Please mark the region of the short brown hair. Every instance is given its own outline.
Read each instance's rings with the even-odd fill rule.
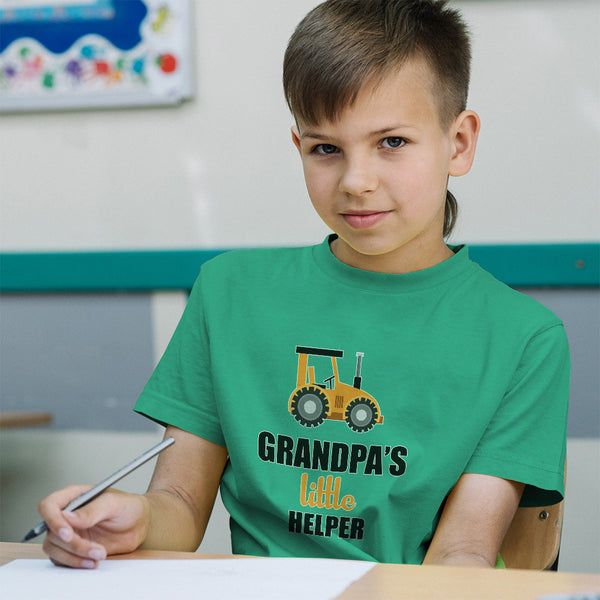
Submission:
[[[287,103],[296,119],[307,124],[315,124],[323,119],[332,120],[354,102],[365,84],[382,79],[416,56],[424,59],[433,73],[434,85],[433,93],[437,103],[441,127],[447,128],[466,107],[470,75],[471,49],[467,27],[458,12],[447,7],[445,0],[326,0],[307,14],[297,27],[290,40],[284,57],[283,82]],[[449,235],[454,227],[458,207],[454,196],[448,191],[445,211],[444,236]]]

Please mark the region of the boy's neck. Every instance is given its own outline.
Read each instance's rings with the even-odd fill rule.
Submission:
[[[419,271],[432,267],[446,260],[454,255],[453,251],[447,246],[443,240],[433,248],[429,247],[403,247],[384,255],[369,255],[357,252],[336,235],[330,242],[330,247],[333,254],[340,261],[348,265],[362,270],[382,273],[401,274]]]

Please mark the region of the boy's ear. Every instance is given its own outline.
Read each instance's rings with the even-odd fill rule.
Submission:
[[[454,151],[450,161],[449,175],[454,176],[460,176],[466,174],[471,168],[474,158],[477,141],[480,128],[480,120],[477,114],[472,111],[463,111],[459,115],[451,127],[451,133],[454,146]]]
[[[293,125],[291,129],[292,139],[293,142],[300,154],[300,156],[302,156],[302,152],[300,134],[299,129],[297,125]]]

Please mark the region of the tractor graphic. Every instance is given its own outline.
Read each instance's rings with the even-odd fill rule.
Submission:
[[[321,425],[326,419],[345,421],[352,430],[361,433],[368,431],[376,424],[384,423],[378,402],[369,394],[361,390],[361,366],[364,353],[357,352],[356,374],[352,386],[339,381],[337,358],[343,358],[343,351],[297,346],[298,361],[297,382],[296,387],[289,399],[289,411],[300,424],[307,427],[315,427]],[[333,375],[325,380],[323,384],[316,383],[314,366],[308,366],[309,356],[327,356],[331,358]]]

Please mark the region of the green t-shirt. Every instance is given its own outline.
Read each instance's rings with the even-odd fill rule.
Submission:
[[[560,319],[536,301],[505,286],[468,259],[467,247],[454,248],[455,256],[427,270],[397,275],[360,271],[336,260],[327,241],[308,248],[242,250],[223,254],[203,265],[184,314],[170,344],[137,403],[136,410],[161,423],[168,423],[228,448],[229,458],[221,483],[222,499],[231,516],[232,549],[238,554],[359,559],[399,563],[422,563],[446,497],[462,473],[473,472],[526,482],[522,505],[546,505],[562,498],[570,363],[566,337]]]

